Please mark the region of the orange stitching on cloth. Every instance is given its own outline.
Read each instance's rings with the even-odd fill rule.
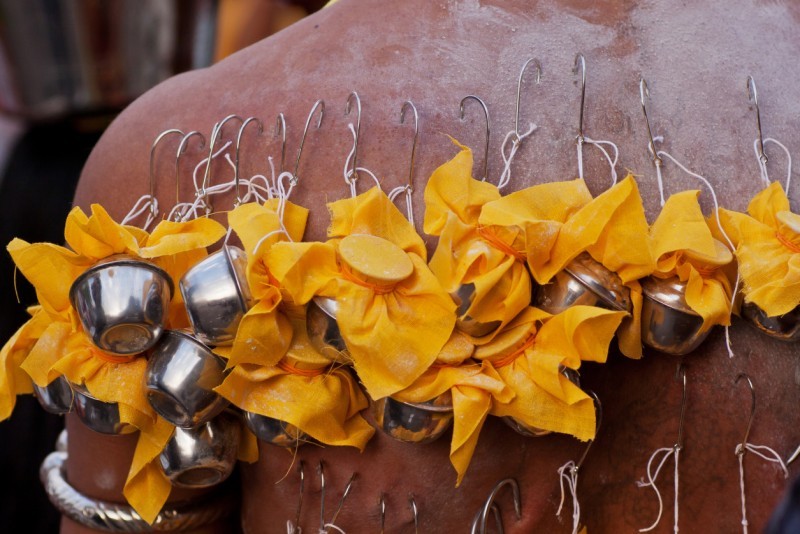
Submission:
[[[281,360],[275,365],[280,369],[290,374],[311,378],[319,376],[325,373],[326,369],[325,368],[311,369],[301,369],[294,366],[285,360]]]
[[[383,285],[371,283],[357,277],[346,264],[342,263],[340,266],[340,272],[343,278],[360,286],[370,289],[379,295],[384,295],[390,293],[394,290],[396,283],[392,283],[387,285]]]
[[[517,261],[524,262],[526,261],[526,254],[516,250],[504,242],[490,229],[482,225],[478,225],[476,228],[478,235],[487,243],[494,248],[511,257],[514,257]]]
[[[496,361],[492,362],[493,366],[497,369],[508,365],[512,363],[529,348],[534,345],[536,336],[534,334],[529,337],[520,347],[506,356]]]
[[[122,364],[129,363],[136,359],[140,354],[128,355],[116,355],[110,354],[94,348],[90,346],[89,350],[91,355],[110,363]]]
[[[704,278],[708,278],[712,277],[715,273],[717,269],[716,267],[706,268],[700,267],[693,264],[692,263],[692,267]]]
[[[784,246],[794,253],[800,253],[800,247],[790,241],[787,237],[776,231],[775,236]]]

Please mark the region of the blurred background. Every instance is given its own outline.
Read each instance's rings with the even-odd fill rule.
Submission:
[[[278,31],[324,6],[327,0],[0,0],[0,243],[4,247],[15,236],[31,242],[63,243],[63,226],[83,164],[104,129],[125,106],[153,86],[179,72],[204,67]],[[5,486],[0,505],[0,523],[4,532],[58,532],[59,515],[49,503],[38,477],[39,463],[52,450],[64,419],[46,414],[31,396],[20,397],[12,418],[0,424],[0,475]],[[20,276],[15,289],[13,264],[4,249],[0,258],[0,344],[6,341],[26,319],[25,308],[37,301],[31,288]]]

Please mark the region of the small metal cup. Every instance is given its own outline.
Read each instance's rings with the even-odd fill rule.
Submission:
[[[239,422],[232,414],[222,413],[217,417],[201,425],[190,429],[176,428],[173,436],[160,454],[159,460],[164,472],[174,486],[185,488],[206,488],[219,484],[227,479],[235,468],[240,438]]]
[[[631,312],[630,289],[625,286],[617,274],[609,270],[600,263],[596,261],[587,253],[583,252],[554,277],[551,282],[538,288],[533,303],[537,307],[549,313],[554,314],[560,313],[572,306],[579,305],[587,305],[617,311]]]
[[[275,445],[283,447],[292,448],[303,442],[308,440],[306,434],[293,425],[277,419],[265,416],[252,412],[244,411],[244,420],[247,426],[259,440]]]
[[[550,434],[553,432],[528,425],[511,416],[505,416],[501,418],[506,424],[520,434],[526,437],[542,437]],[[559,369],[560,373],[566,377],[574,384],[580,388],[580,374],[575,370],[561,365]]]
[[[212,390],[222,383],[225,377],[225,362],[207,347],[190,335],[179,331],[166,331],[161,341],[154,349],[147,363],[145,382],[148,400],[155,411],[175,426],[187,428],[199,425],[207,422],[224,410],[229,402]]]
[[[74,408],[76,414],[83,423],[89,428],[99,433],[113,435],[126,434],[135,432],[136,428],[121,421],[119,411],[119,407],[117,403],[109,403],[98,400],[87,391],[85,387],[72,384],[72,388],[74,393]]]
[[[188,316],[198,339],[209,346],[231,344],[235,337],[240,321],[252,305],[253,301],[246,276],[247,262],[245,252],[238,247],[225,245],[222,249],[210,255],[190,269],[179,282]]]
[[[306,322],[307,331],[311,344],[318,352],[332,360],[341,360],[342,353],[346,352],[347,348],[336,320],[339,305],[335,299],[324,297],[315,297],[308,303]]]
[[[500,326],[501,321],[480,322],[466,314],[472,304],[475,292],[475,285],[472,283],[461,285],[456,292],[450,295],[458,306],[456,311],[457,315],[456,326],[459,330],[473,337],[482,337],[487,335],[496,330]]]
[[[73,405],[73,391],[67,379],[63,376],[59,376],[45,387],[40,387],[34,383],[33,386],[34,394],[44,410],[55,415],[62,415],[70,412]]]
[[[388,435],[400,441],[412,443],[428,443],[437,439],[448,430],[453,420],[452,396],[449,391],[431,400],[420,403],[408,403],[399,401],[390,397],[380,399],[371,403],[372,414],[379,429]]]
[[[784,315],[770,317],[756,304],[748,302],[744,302],[741,309],[742,316],[746,318],[752,325],[762,332],[774,338],[784,341],[790,342],[800,340],[800,305]]]
[[[650,276],[641,281],[643,300],[641,317],[642,337],[643,344],[664,353],[675,355],[685,355],[697,348],[707,336],[711,329],[701,332],[703,321],[702,317],[691,309],[685,301],[686,284],[682,282],[676,277],[666,279]]]
[[[151,263],[124,255],[116,255],[103,260],[80,275],[71,286],[69,296],[84,329],[93,343],[106,352],[123,355],[137,354],[149,349],[156,343],[163,330],[168,311],[169,303],[174,290],[173,283],[168,273]]]

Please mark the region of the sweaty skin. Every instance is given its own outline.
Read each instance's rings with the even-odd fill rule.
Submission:
[[[544,67],[540,85],[530,69],[521,87],[520,130],[535,122],[539,129],[525,141],[514,162],[510,191],[546,181],[575,178],[580,89],[572,68],[575,52],[584,52],[588,66],[584,131],[591,138],[612,140],[620,146],[620,174],[629,169],[636,174],[651,222],[659,212],[658,194],[639,97],[639,75],[647,76],[651,94],[648,108],[655,134],[665,136],[662,146],[713,183],[723,206],[742,211],[761,185],[752,146],[757,121],[744,91],[748,73],[757,79],[765,135],[779,139],[796,152],[800,144],[800,88],[792,65],[800,53],[800,7],[789,1],[728,0],[700,3],[559,0],[519,1],[343,0],[208,69],[177,76],[141,97],[111,125],[87,162],[75,200],[80,207],[99,201],[119,219],[147,189],[149,146],[160,131],[171,128],[209,132],[214,122],[231,113],[264,119],[266,136],[245,132],[241,152],[243,177],[267,170],[265,155],[279,156],[280,145],[270,132],[276,113],[285,112],[289,126],[287,168],[291,168],[307,114],[316,99],[325,99],[326,111],[321,129],[310,129],[299,169],[300,183],[292,200],[312,209],[306,239],[324,239],[328,215],[323,203],[349,195],[341,170],[352,143],[343,109],[350,90],[358,90],[364,107],[357,163],[378,173],[385,191],[403,183],[407,175],[413,129],[399,123],[402,101],[412,98],[420,113],[420,129],[415,171],[417,220],[421,222],[424,179],[455,152],[445,133],[474,148],[477,169],[482,168],[483,125],[481,112],[469,102],[466,121],[459,121],[458,102],[469,93],[486,100],[493,120],[488,175],[495,182],[502,168],[499,143],[513,126],[516,85],[520,66],[534,56]],[[264,445],[257,465],[242,465],[244,531],[280,532],[295,515],[299,490],[298,460],[307,466],[301,522],[305,532],[319,528],[320,490],[316,464],[325,462],[327,520],[331,518],[351,472],[358,476],[336,523],[350,534],[379,531],[379,497],[387,494],[386,532],[415,532],[408,500],[412,493],[419,509],[419,532],[467,532],[470,521],[497,480],[513,475],[522,489],[523,519],[516,521],[507,489],[497,498],[507,533],[570,532],[572,510],[568,502],[560,520],[555,514],[559,499],[557,467],[581,454],[585,445],[567,437],[523,438],[495,419],[485,426],[469,472],[459,489],[448,461],[449,435],[430,445],[404,445],[378,433],[365,451],[301,446],[294,461],[290,452]],[[680,468],[680,528],[687,532],[734,532],[742,527],[736,446],[742,439],[751,405],[746,383],[733,384],[738,372],[748,372],[755,384],[758,406],[749,441],[771,446],[786,458],[800,441],[796,412],[800,396],[797,348],[765,337],[737,318],[731,332],[736,358],[727,357],[722,329],[716,329],[698,351],[682,359],[688,366],[688,401]],[[583,521],[591,533],[634,532],[653,523],[659,507],[654,492],[635,486],[644,477],[648,458],[656,448],[672,446],[677,441],[681,388],[674,378],[677,358],[646,351],[643,361],[631,361],[613,352],[607,365],[585,365],[581,383],[597,392],[603,403],[603,428],[580,473],[579,491]],[[773,466],[751,454],[745,458],[748,520],[753,531],[760,531],[788,483]],[[157,192],[162,207],[174,203],[174,144],[157,152]],[[586,183],[595,195],[609,186],[608,167],[595,148],[586,147]],[[670,463],[659,476],[665,511],[656,533],[672,529],[673,477]],[[664,163],[666,193],[701,187],[669,162]],[[190,170],[203,154],[193,142],[182,161],[181,188],[184,202],[192,193]],[[70,468],[92,472],[100,465],[116,465],[124,472],[130,459],[110,457],[100,449],[90,462]],[[772,178],[785,179],[784,155],[769,151]],[[230,169],[216,164],[211,175],[230,179]],[[228,210],[233,198],[216,198],[215,209]],[[236,125],[224,131],[225,139],[236,138]],[[93,448],[92,435],[81,435],[87,448]],[[700,196],[708,213],[710,194]]]

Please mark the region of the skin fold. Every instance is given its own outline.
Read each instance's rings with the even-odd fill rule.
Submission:
[[[650,222],[658,215],[659,198],[639,96],[639,75],[647,77],[651,94],[648,109],[655,135],[664,135],[662,147],[712,182],[722,206],[741,211],[762,187],[752,146],[757,120],[745,94],[745,77],[752,73],[758,84],[764,132],[796,150],[800,145],[800,86],[791,65],[800,53],[800,8],[791,2],[739,0],[701,3],[557,0],[519,1],[342,0],[330,7],[208,69],[176,76],[135,101],[108,129],[86,164],[75,200],[83,208],[100,201],[119,220],[141,194],[146,194],[150,145],[159,132],[172,127],[209,133],[214,122],[231,113],[264,119],[265,137],[246,131],[241,146],[241,175],[266,171],[265,155],[279,156],[280,146],[271,129],[276,113],[285,112],[288,124],[287,168],[291,169],[307,114],[316,99],[325,99],[326,113],[320,129],[310,128],[292,201],[311,208],[306,240],[323,239],[329,218],[323,203],[349,195],[341,173],[352,142],[343,108],[350,90],[359,91],[363,108],[358,164],[377,172],[385,191],[406,182],[413,127],[399,124],[402,101],[412,99],[419,110],[420,128],[415,170],[415,206],[419,230],[423,211],[422,191],[427,176],[456,152],[445,133],[474,148],[477,176],[483,164],[483,118],[473,101],[460,121],[458,103],[465,94],[478,94],[489,104],[492,122],[488,178],[495,183],[502,169],[501,141],[513,127],[517,76],[525,59],[538,57],[543,68],[540,85],[530,69],[521,87],[520,130],[535,122],[539,129],[525,140],[516,157],[509,191],[548,181],[577,178],[576,150],[580,96],[579,78],[571,73],[575,52],[583,52],[588,63],[584,132],[594,139],[611,139],[621,148],[619,171],[636,173]],[[556,518],[559,495],[557,467],[581,454],[585,445],[563,435],[534,439],[520,437],[499,420],[489,420],[484,429],[470,469],[459,489],[448,461],[449,435],[430,445],[405,445],[377,433],[364,452],[306,445],[294,453],[262,445],[259,463],[242,466],[242,522],[245,532],[280,532],[295,515],[299,490],[298,461],[305,462],[306,487],[301,517],[304,532],[318,528],[321,492],[315,466],[323,460],[326,478],[326,516],[329,520],[353,471],[358,475],[336,523],[349,533],[378,532],[380,493],[387,494],[386,532],[415,532],[408,497],[412,493],[419,509],[419,532],[464,532],[496,481],[512,475],[521,485],[523,516],[517,521],[506,489],[497,497],[507,533],[570,532],[571,506]],[[741,528],[738,464],[733,448],[742,440],[751,406],[746,383],[733,384],[738,372],[748,372],[755,385],[758,405],[750,442],[769,445],[786,458],[800,441],[795,408],[800,400],[797,348],[767,338],[736,318],[731,333],[736,358],[728,358],[719,327],[697,351],[686,357],[688,396],[681,461],[680,528],[688,532],[734,532]],[[595,390],[603,402],[603,427],[580,472],[579,490],[582,518],[591,533],[634,532],[653,523],[659,506],[652,490],[636,488],[652,451],[677,441],[681,388],[674,378],[678,358],[646,351],[643,361],[628,361],[614,349],[607,364],[582,367],[582,385]],[[745,459],[748,517],[752,531],[761,530],[788,483],[773,466],[750,454]],[[156,151],[156,190],[162,207],[174,203],[174,142]],[[594,195],[610,186],[608,166],[594,147],[584,148],[585,180]],[[99,472],[97,465],[115,466],[124,473],[130,460],[100,449],[90,458],[70,459],[70,471]],[[672,466],[668,463],[658,480],[666,510],[656,533],[672,529]],[[666,193],[702,187],[668,161],[663,169]],[[192,195],[190,170],[204,154],[193,142],[182,160],[181,187],[184,202]],[[786,166],[782,153],[768,150],[771,178],[785,180]],[[213,199],[216,210],[230,209],[233,196]],[[215,163],[211,176],[230,178],[230,169]],[[88,449],[96,438],[88,432],[79,437]],[[235,140],[237,126],[230,125],[222,137]],[[711,208],[709,193],[700,195],[707,214]],[[112,487],[104,497],[120,499]]]

